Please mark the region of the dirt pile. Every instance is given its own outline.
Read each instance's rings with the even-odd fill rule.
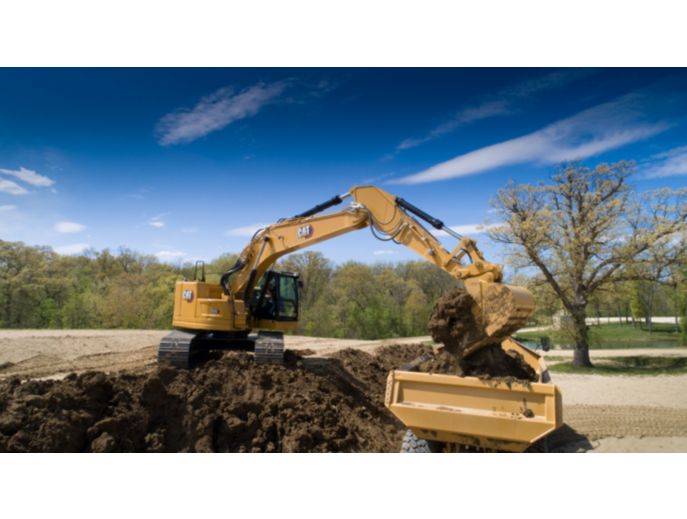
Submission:
[[[285,366],[256,365],[251,354],[240,352],[219,354],[201,366],[192,370],[160,369],[149,375],[133,374],[108,375],[100,372],[71,375],[60,381],[21,381],[15,378],[0,382],[0,451],[95,452],[122,451],[313,452],[376,452],[397,451],[404,428],[383,406],[384,379],[389,370],[425,351],[423,347],[401,346],[374,356],[356,350],[345,350],[330,359],[304,359],[290,351]]]
[[[329,358],[303,357],[288,350],[284,366],[254,364],[253,355],[243,352],[213,353],[205,363],[189,371],[165,367],[146,374],[136,373],[107,374],[100,372],[73,374],[62,380],[31,380],[22,382],[18,377],[0,381],[0,452],[398,452],[405,428],[383,405],[386,377],[391,369],[404,367],[418,358],[426,364],[422,369],[456,373],[466,368],[446,353],[435,356],[431,347],[424,345],[397,345],[380,348],[374,356],[357,349],[342,350]],[[478,369],[479,362],[468,369]]]

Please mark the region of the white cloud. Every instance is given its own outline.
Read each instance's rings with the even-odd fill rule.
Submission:
[[[487,232],[489,229],[494,228],[500,226],[497,224],[487,224],[489,225],[481,224],[468,224],[464,225],[450,226],[450,229],[459,234],[479,234]]]
[[[235,228],[225,231],[225,236],[231,236],[252,237],[257,231],[270,225],[271,224],[265,223],[258,223],[249,225]]]
[[[659,154],[655,155],[650,159],[649,164],[644,174],[644,178],[661,178],[665,177],[687,175],[687,146],[681,146]]]
[[[593,107],[568,118],[556,122],[530,134],[495,144],[464,154],[415,174],[399,179],[395,183],[408,184],[417,184],[442,180],[476,174],[503,166],[530,162],[546,164],[551,164],[569,160],[583,159],[655,135],[668,129],[670,125],[664,122],[648,122],[643,120],[641,108],[642,99],[637,95],[630,94],[616,100]]]
[[[26,189],[16,183],[12,181],[0,178],[0,192],[4,192],[13,195],[23,195],[29,193]]]
[[[499,226],[499,224],[464,224],[462,225],[450,226],[450,229],[457,233],[461,235],[471,235],[482,234],[488,231],[489,229],[494,228]],[[445,236],[449,235],[444,231],[438,230],[432,232],[438,236]]]
[[[162,228],[165,226],[165,222],[161,219],[166,215],[162,214],[153,217],[146,222],[151,226],[155,228]]]
[[[125,195],[129,198],[135,199],[137,200],[141,200],[145,199],[146,195],[149,191],[147,188],[141,188],[127,195]]]
[[[167,262],[172,262],[179,261],[183,259],[187,256],[185,252],[172,250],[161,250],[154,254],[160,261]]]
[[[443,123],[431,130],[425,137],[419,138],[411,138],[403,140],[397,147],[397,151],[413,148],[419,145],[432,140],[442,135],[452,132],[460,127],[476,121],[505,114],[510,111],[505,101],[489,101],[475,107],[470,107],[460,111],[450,120]]]
[[[592,69],[569,69],[567,70],[555,71],[544,75],[523,81],[511,87],[508,87],[501,91],[500,96],[515,97],[526,97],[547,90],[561,87],[575,80],[593,73]]]
[[[192,109],[180,109],[163,116],[156,126],[156,132],[159,144],[164,146],[191,142],[212,132],[220,130],[238,120],[254,116],[266,105],[276,99],[284,90],[286,86],[286,82],[278,82],[270,84],[258,83],[236,94],[233,88],[229,87],[222,88],[211,94],[202,98]]]
[[[393,255],[398,253],[397,251],[391,250],[377,250],[373,252],[373,255],[377,256],[384,255]]]
[[[198,228],[196,227],[183,227],[179,230],[183,233],[191,234],[192,233],[196,233],[198,232]]]
[[[66,221],[58,222],[53,226],[56,232],[63,233],[76,233],[81,232],[86,229],[85,225],[79,223]]]
[[[0,168],[0,173],[6,175],[12,176],[30,185],[38,187],[48,187],[54,184],[55,181],[46,176],[38,174],[34,171],[20,166],[19,170],[13,170]]]
[[[90,247],[90,244],[80,243],[76,243],[78,244],[73,244],[55,247],[54,249],[58,254],[65,255],[76,255],[80,254]]]
[[[524,98],[546,90],[560,87],[584,76],[588,75],[593,71],[586,69],[556,71],[545,75],[526,80],[497,92],[487,100],[475,106],[466,108],[456,113],[452,118],[429,131],[424,137],[404,139],[396,148],[396,152],[416,147],[468,124],[476,121],[508,114],[514,111],[512,106],[515,100]]]
[[[14,211],[16,208],[16,206],[14,205],[0,205],[0,212]]]

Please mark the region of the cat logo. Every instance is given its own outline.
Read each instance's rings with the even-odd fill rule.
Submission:
[[[306,225],[298,228],[297,233],[299,239],[302,238],[308,238],[312,236],[313,234],[313,229],[312,225]]]
[[[187,302],[192,302],[194,297],[193,292],[192,290],[184,290],[182,296],[183,299]]]

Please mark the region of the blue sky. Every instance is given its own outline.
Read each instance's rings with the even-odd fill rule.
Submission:
[[[687,186],[687,69],[0,69],[0,239],[51,246],[60,253],[125,246],[170,262],[213,258],[225,252],[240,252],[257,226],[297,213],[361,183],[373,183],[408,200],[462,232],[475,237],[491,259],[502,260],[501,251],[474,227],[490,219],[489,201],[507,181],[530,182],[546,179],[558,162],[579,158],[591,165],[601,161],[634,160],[639,164],[633,184],[640,190]],[[315,247],[337,262],[351,259],[368,262],[412,259],[414,254],[396,245],[378,242],[365,229]]]

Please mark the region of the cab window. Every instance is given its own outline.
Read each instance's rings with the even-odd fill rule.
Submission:
[[[279,276],[279,293],[278,316],[279,319],[290,320],[296,320],[298,316],[298,281],[296,277],[288,276]]]

